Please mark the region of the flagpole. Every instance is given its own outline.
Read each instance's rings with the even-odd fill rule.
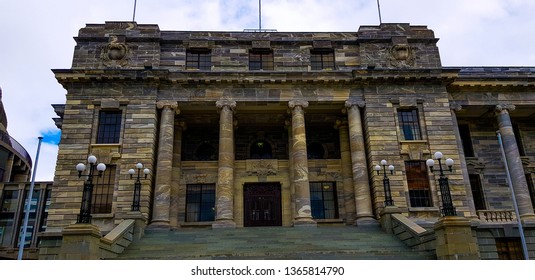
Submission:
[[[259,0],[259,31],[261,31],[261,0]]]
[[[38,146],[36,156],[35,165],[33,166],[33,170],[32,179],[28,196],[27,201],[25,212],[24,221],[22,229],[22,233],[19,237],[19,243],[18,260],[22,260],[27,230],[29,220],[29,216],[31,207],[31,203],[34,189],[36,172],[39,158],[40,149],[43,137],[41,135],[38,139]],[[34,223],[34,231],[37,224],[36,220]]]
[[[135,17],[137,2],[137,0],[134,0],[134,3],[133,16],[132,22],[135,22]]]
[[[382,24],[381,12],[380,8],[380,4],[379,0],[377,0],[378,13],[379,17],[380,24]]]
[[[518,228],[521,240],[523,251],[523,255],[525,260],[529,260],[528,250],[524,234],[522,223],[520,216],[516,199],[514,189],[512,185],[511,175],[510,174],[508,164],[503,145],[501,134],[499,130],[496,132],[498,139],[503,160],[507,176],[507,180],[511,194],[514,208],[517,219]]]

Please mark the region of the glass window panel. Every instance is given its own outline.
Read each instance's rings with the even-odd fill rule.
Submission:
[[[99,120],[97,136],[97,143],[119,143],[120,137],[121,122],[122,116],[122,111],[100,111],[99,116]]]
[[[417,109],[398,109],[398,119],[400,130],[402,134],[402,138],[405,140],[421,140],[421,132],[418,117],[418,113]]]
[[[412,207],[431,207],[430,188],[428,176],[427,171],[427,167],[424,161],[405,161],[406,173],[407,181],[409,192],[410,202]]]
[[[190,222],[211,221],[215,220],[215,184],[193,184],[187,185],[186,192],[186,222]]]

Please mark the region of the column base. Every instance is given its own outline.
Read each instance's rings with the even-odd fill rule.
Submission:
[[[148,226],[149,229],[164,230],[170,230],[171,226],[169,221],[152,221]]]
[[[236,223],[232,220],[217,220],[216,222],[212,224],[212,229],[219,229],[236,228]]]
[[[375,226],[379,226],[380,224],[375,218],[368,216],[364,216],[366,217],[357,217],[356,222],[355,220],[354,226],[361,227]]]
[[[535,224],[535,214],[523,214],[525,215],[520,215],[520,219],[523,223],[534,224]]]
[[[295,219],[293,222],[293,226],[296,227],[317,227],[317,222],[315,221],[311,218],[298,218],[300,219]]]

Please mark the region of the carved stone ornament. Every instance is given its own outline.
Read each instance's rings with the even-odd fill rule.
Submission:
[[[101,54],[101,58],[105,66],[112,67],[120,67],[124,66],[128,64],[129,54],[129,50],[128,46],[124,43],[118,42],[117,36],[112,36],[109,43],[105,46],[104,46]]]
[[[261,176],[276,175],[278,171],[278,160],[262,159],[260,160],[246,160],[246,171],[249,176]]]
[[[414,54],[411,47],[407,44],[396,44],[390,48],[390,64],[391,66],[400,68],[413,66],[415,65],[415,61]]]

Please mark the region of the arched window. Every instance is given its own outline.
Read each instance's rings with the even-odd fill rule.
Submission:
[[[215,149],[214,148],[210,143],[206,142],[197,147],[195,154],[196,159],[201,161],[205,161],[214,160],[216,159]]]
[[[251,145],[250,150],[250,158],[255,159],[271,159],[272,157],[272,150],[271,146],[267,141],[263,140],[257,140]]]
[[[325,149],[324,151],[323,145],[317,142],[311,142],[307,147],[307,158],[310,159],[324,159]]]

